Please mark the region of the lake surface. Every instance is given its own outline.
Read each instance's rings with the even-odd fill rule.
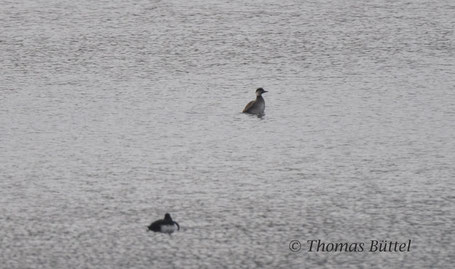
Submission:
[[[442,0],[428,1],[338,1],[334,0],[312,1],[188,1],[178,0],[156,1],[54,1],[0,1],[0,268],[389,268],[450,268],[455,261],[455,186],[455,2]],[[308,239],[326,242],[412,241],[410,252],[349,252],[308,252]],[[146,232],[146,226],[168,212],[182,228],[171,236]],[[261,118],[240,113],[259,87],[265,87],[266,115]],[[298,252],[290,251],[290,240],[299,240],[303,248]]]

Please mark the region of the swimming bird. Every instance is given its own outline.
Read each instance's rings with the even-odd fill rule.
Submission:
[[[262,94],[267,92],[262,88],[258,88],[256,91],[256,100],[249,102],[246,106],[242,112],[245,113],[261,115],[264,114],[265,104],[264,97],[263,99]]]
[[[166,213],[164,219],[161,219],[154,222],[149,225],[148,228],[150,231],[157,232],[168,233],[169,235],[175,231],[176,229],[180,231],[180,227],[177,222],[173,221],[169,213]]]

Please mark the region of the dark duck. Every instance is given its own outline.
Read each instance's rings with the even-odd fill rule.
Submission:
[[[180,228],[179,224],[172,219],[169,213],[165,213],[164,219],[162,219],[155,221],[148,226],[148,230],[155,232],[168,233],[169,235],[175,231],[180,229]]]
[[[256,100],[254,100],[248,103],[242,112],[245,113],[251,114],[262,115],[264,114],[265,106],[265,102],[263,96],[262,98],[262,94],[267,92],[262,88],[258,88],[256,91]]]

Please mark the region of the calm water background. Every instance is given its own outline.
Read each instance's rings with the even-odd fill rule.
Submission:
[[[270,1],[147,1],[0,1],[0,268],[306,268],[449,268],[455,261],[454,214],[455,138],[455,5],[454,1],[352,1]],[[320,239],[329,242],[367,242],[371,239],[405,241],[412,239],[411,253],[307,253],[305,240]],[[183,229],[171,236],[146,232],[146,226],[169,211]],[[256,87],[266,88],[266,117],[260,118],[239,113],[247,102],[253,99]],[[289,241],[299,239],[304,247],[298,254],[289,251]]]

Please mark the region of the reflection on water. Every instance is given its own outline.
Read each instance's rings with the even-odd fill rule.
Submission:
[[[151,268],[211,268],[219,266],[247,268],[374,267],[447,268],[454,261],[452,227],[453,214],[454,136],[454,19],[448,1],[416,2],[375,0],[364,4],[357,1],[263,1],[254,4],[237,1],[172,1],[94,1],[1,2],[0,65],[2,81],[0,88],[0,204],[0,256],[5,268]],[[294,253],[289,250],[290,240],[299,240],[304,250],[308,239],[329,242],[412,241],[411,253]],[[171,235],[146,233],[146,226],[167,212],[180,222],[181,230]],[[265,117],[240,113],[254,90],[260,86],[267,88]]]

